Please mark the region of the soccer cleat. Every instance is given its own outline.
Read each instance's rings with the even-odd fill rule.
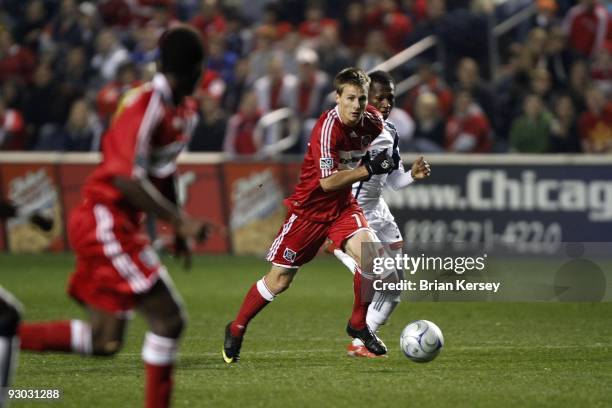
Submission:
[[[385,344],[371,331],[367,325],[363,329],[359,330],[352,328],[349,321],[346,330],[348,335],[354,338],[360,339],[363,343],[366,349],[377,356],[383,355],[387,353],[387,348]]]
[[[351,342],[347,347],[347,355],[352,357],[375,358],[383,358],[387,355],[381,355],[379,356],[367,350],[366,346],[360,345],[355,345]]]
[[[231,322],[226,325],[225,331],[225,336],[224,343],[222,351],[223,360],[228,364],[237,362],[240,358],[240,351],[243,339],[243,337],[237,337],[232,335],[230,330]]]

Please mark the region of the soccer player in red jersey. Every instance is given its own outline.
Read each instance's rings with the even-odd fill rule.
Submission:
[[[222,352],[225,363],[233,363],[239,359],[242,342],[248,322],[279,294],[288,288],[300,266],[312,260],[327,237],[338,247],[343,249],[360,264],[361,260],[361,243],[376,241],[361,210],[351,192],[351,185],[355,182],[368,179],[375,174],[385,174],[392,171],[392,162],[386,151],[367,162],[361,160],[369,144],[383,129],[383,116],[373,107],[367,106],[369,79],[363,71],[355,68],[346,68],[337,75],[334,82],[337,106],[321,115],[311,134],[310,142],[302,165],[300,179],[293,194],[285,200],[288,212],[285,222],[271,246],[266,259],[272,263],[270,271],[249,290],[235,319],[226,326],[224,347]],[[357,271],[354,276],[354,303],[352,315],[347,326],[347,332],[351,337],[361,339],[368,350],[377,355],[386,354],[386,345],[367,327],[365,318],[369,303],[363,299],[362,287],[363,275]]]
[[[169,30],[161,37],[159,71],[152,80],[126,95],[103,139],[103,159],[83,186],[82,201],[70,214],[68,229],[71,244],[76,254],[76,268],[69,281],[68,293],[88,310],[89,321],[74,320],[32,323],[24,322],[19,328],[22,349],[38,351],[59,351],[108,356],[117,353],[121,347],[129,311],[136,309],[142,313],[149,325],[142,351],[145,368],[145,407],[168,407],[173,383],[172,373],[180,336],[185,324],[183,306],[165,269],[140,228],[143,212],[151,212],[174,225],[179,243],[203,236],[208,230],[208,224],[192,218],[177,206],[174,191],[177,156],[187,144],[196,122],[195,106],[187,98],[194,90],[201,74],[205,55],[199,34],[186,26],[178,26]]]

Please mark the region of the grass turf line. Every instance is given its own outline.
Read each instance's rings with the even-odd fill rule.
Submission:
[[[169,258],[165,260],[189,310],[189,326],[183,340],[173,401],[176,407],[233,406],[273,407],[278,406],[414,406],[451,407],[576,406],[603,407],[612,405],[612,304],[506,303],[402,303],[380,334],[391,350],[388,359],[358,360],[344,356],[348,338],[344,332],[352,301],[352,276],[332,257],[321,257],[301,270],[290,290],[278,298],[253,321],[245,340],[240,364],[228,367],[221,361],[220,352],[224,326],[235,314],[246,291],[269,267],[265,261],[248,257],[202,256],[194,259],[194,269],[188,273],[181,272],[179,263]],[[87,358],[70,355],[22,353],[13,388],[61,388],[64,398],[52,406],[73,407],[136,407],[142,405],[143,372],[140,353],[145,324],[137,317],[129,326],[124,350],[113,359]],[[0,283],[17,295],[24,304],[28,320],[83,317],[81,309],[65,295],[66,278],[74,266],[71,255],[42,255],[32,256],[0,255]],[[430,364],[417,364],[409,361],[399,352],[398,337],[403,326],[414,319],[428,319],[437,323],[445,334],[446,345],[439,357]],[[12,401],[15,407],[39,407],[45,403]]]

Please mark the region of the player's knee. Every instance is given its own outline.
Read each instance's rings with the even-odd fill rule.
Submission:
[[[276,295],[280,294],[289,288],[293,280],[294,274],[281,274],[276,276],[271,279],[266,279],[266,283],[269,287],[270,291]]]
[[[179,338],[185,329],[187,324],[187,320],[185,314],[180,310],[175,313],[162,319],[159,319],[152,323],[151,327],[151,331],[156,334],[163,337],[174,338],[176,339]]]
[[[93,339],[93,346],[92,351],[94,355],[99,356],[112,356],[118,353],[121,349],[123,344],[121,340],[117,339]]]

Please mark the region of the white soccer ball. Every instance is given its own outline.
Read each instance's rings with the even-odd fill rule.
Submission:
[[[439,327],[431,321],[423,320],[417,320],[407,325],[403,330],[400,337],[400,345],[401,349],[406,356],[413,361],[418,362],[428,362],[434,359],[439,353],[444,344],[444,340],[443,335]]]

